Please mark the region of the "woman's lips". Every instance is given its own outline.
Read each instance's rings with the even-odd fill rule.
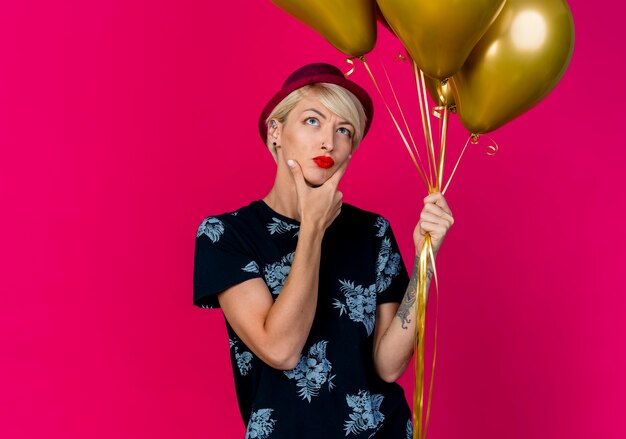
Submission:
[[[332,158],[324,156],[319,156],[312,159],[317,164],[317,166],[324,169],[328,169],[334,165],[334,161]]]

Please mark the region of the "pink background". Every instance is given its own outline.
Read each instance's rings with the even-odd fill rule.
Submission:
[[[107,2],[8,0],[0,8],[0,181],[2,265],[0,276],[0,436],[7,438],[242,438],[244,431],[236,403],[222,313],[192,307],[193,238],[203,217],[232,209],[264,196],[273,182],[274,163],[257,136],[256,121],[261,108],[295,66],[318,59],[344,67],[343,56],[310,29],[292,19],[268,1],[111,1]],[[569,70],[551,95],[534,109],[492,134],[501,150],[491,158],[478,147],[469,150],[446,196],[457,220],[438,259],[441,289],[438,360],[429,438],[623,438],[626,385],[625,260],[624,153],[624,8],[620,2],[571,1],[578,38]],[[407,263],[412,250],[411,233],[426,193],[376,94],[377,118],[342,183],[346,201],[389,217]],[[401,46],[381,27],[378,45],[369,59],[374,67],[383,59],[403,93],[407,108],[414,107],[407,65],[391,61]],[[450,135],[450,164],[458,153],[467,133],[455,122]],[[352,77],[375,93],[362,67]],[[411,397],[412,372],[400,380]]]

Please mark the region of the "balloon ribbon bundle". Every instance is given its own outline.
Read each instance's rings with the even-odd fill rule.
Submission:
[[[414,349],[416,354],[415,365],[415,385],[413,411],[413,439],[421,439],[425,437],[430,413],[436,358],[438,306],[438,281],[435,261],[430,236],[427,232],[424,244],[419,256],[416,319]],[[446,150],[446,138],[449,115],[454,109],[445,105],[434,107],[433,115],[441,120],[440,129],[440,153],[436,154],[426,90],[426,78],[415,62],[411,60],[414,73],[425,141],[427,148],[427,164],[426,171],[420,154],[392,84],[385,69],[385,74],[404,126],[406,130],[406,135],[386,100],[364,56],[360,58],[381,97],[396,128],[429,193],[438,192],[445,194],[467,145],[471,142],[477,144],[478,136],[472,135],[467,141],[444,188],[443,173]],[[436,286],[437,303],[434,332],[433,355],[426,416],[424,425],[422,418],[424,403],[424,345],[426,306],[427,282],[427,272],[429,264],[433,267]],[[349,58],[348,63],[354,64]],[[400,59],[407,59],[400,55]]]

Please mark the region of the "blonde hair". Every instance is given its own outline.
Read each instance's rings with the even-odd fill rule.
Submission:
[[[265,121],[267,126],[272,119],[278,120],[281,124],[285,122],[292,109],[297,105],[300,100],[309,95],[314,95],[326,107],[331,111],[352,124],[355,130],[352,139],[352,151],[355,151],[363,137],[364,131],[366,124],[366,115],[362,105],[356,96],[348,90],[338,85],[330,83],[316,83],[307,85],[295,90],[284,98],[271,112]],[[268,136],[266,143],[267,147],[274,157],[275,161],[277,158],[275,148]]]

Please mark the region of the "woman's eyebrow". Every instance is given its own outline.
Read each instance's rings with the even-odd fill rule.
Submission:
[[[309,108],[304,110],[303,111],[303,112],[310,111],[314,112],[319,115],[324,119],[326,119],[326,116],[318,110],[314,108]],[[341,125],[349,125],[353,127],[355,127],[351,123],[345,120],[342,120],[338,123]]]
[[[314,112],[319,115],[324,119],[326,119],[326,117],[323,113],[318,110],[314,108],[310,108],[303,110],[303,112],[310,111]]]

